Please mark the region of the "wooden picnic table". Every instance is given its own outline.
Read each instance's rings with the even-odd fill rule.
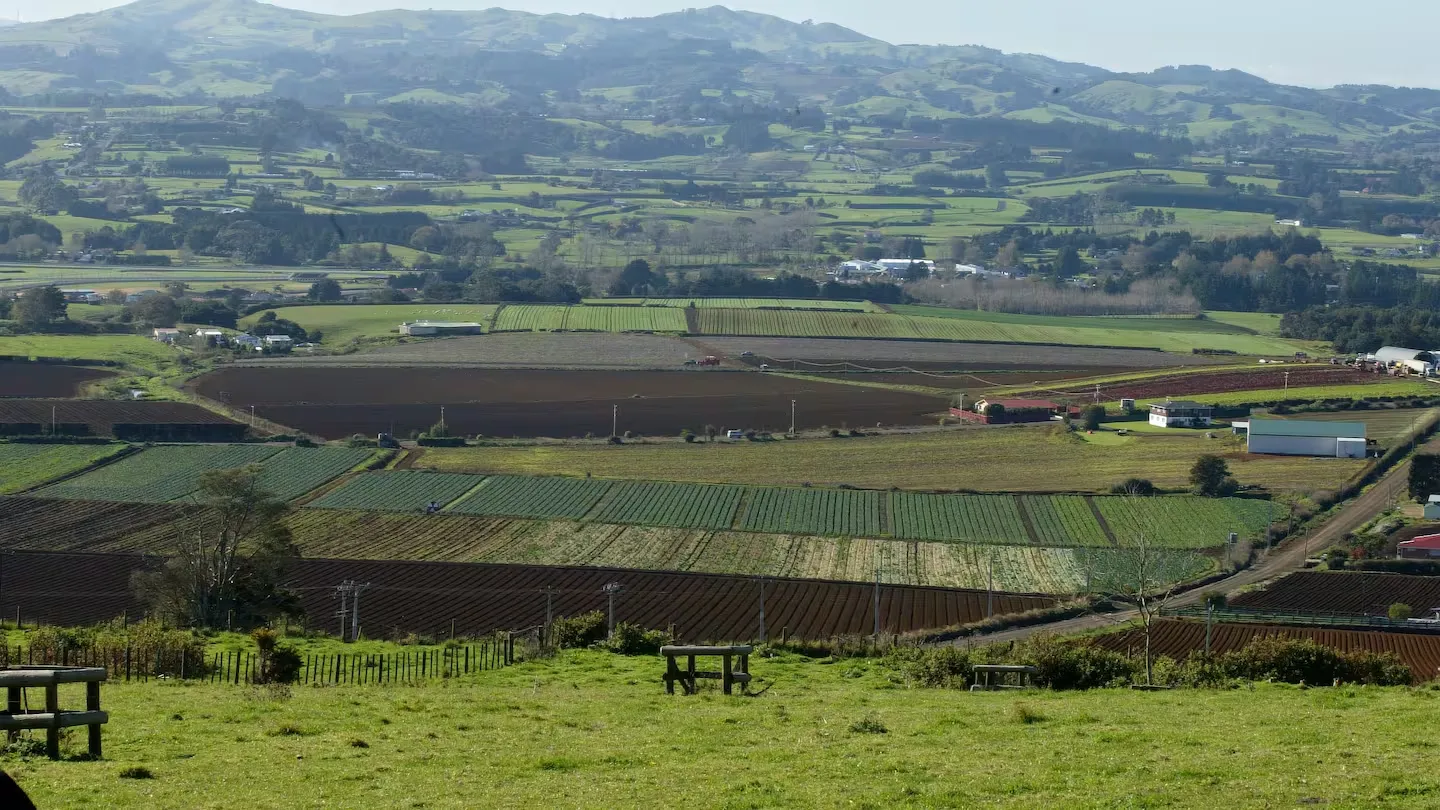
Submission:
[[[724,646],[698,646],[666,645],[661,648],[661,654],[666,657],[666,668],[664,679],[667,694],[674,694],[674,685],[677,681],[681,684],[684,694],[696,694],[698,679],[710,679],[721,680],[724,694],[731,695],[734,683],[741,684],[742,693],[748,691],[751,676],[748,670],[748,660],[753,647],[746,645]],[[720,671],[700,671],[696,669],[696,658],[709,656],[722,658],[722,667]],[[682,656],[687,660],[682,670],[676,659]]]
[[[976,676],[976,683],[971,686],[969,691],[991,691],[1005,689],[1024,689],[1033,687],[1033,676],[1039,672],[1037,667],[1026,665],[1012,665],[979,664],[971,667]],[[1015,676],[1015,683],[1007,683],[1011,675]]]

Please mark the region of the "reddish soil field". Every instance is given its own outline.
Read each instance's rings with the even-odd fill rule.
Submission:
[[[176,520],[184,513],[183,507],[167,504],[153,504],[70,501],[15,496],[0,498],[0,548],[17,550],[52,551],[81,551],[104,548],[112,550],[114,542],[132,533]]]
[[[1123,398],[1150,399],[1250,390],[1281,389],[1285,387],[1285,378],[1282,369],[1278,368],[1250,371],[1234,371],[1168,375],[1140,381],[1116,383],[1101,386],[1102,395],[1111,400]],[[1357,385],[1376,382],[1376,375],[1359,371],[1343,366],[1319,365],[1286,366],[1283,371],[1290,371],[1289,387]]]
[[[1291,612],[1318,612],[1386,616],[1390,604],[1401,603],[1410,605],[1418,616],[1440,605],[1440,577],[1434,577],[1362,572],[1297,572],[1270,584],[1265,590],[1248,592],[1231,600],[1230,604],[1238,608]]]
[[[1044,346],[1017,344],[977,344],[919,341],[819,338],[771,338],[707,336],[687,339],[688,343],[705,349],[708,354],[740,358],[743,352],[751,352],[760,362],[777,363],[800,357],[804,361],[828,363],[847,361],[869,368],[901,365],[939,370],[966,371],[999,370],[1042,370],[1093,368],[1134,368],[1193,367],[1234,362],[1218,356],[1186,355],[1139,349],[1106,349],[1090,347]]]
[[[1410,667],[1417,683],[1433,680],[1440,672],[1440,635],[1345,630],[1256,624],[1213,624],[1211,650],[1218,653],[1240,650],[1255,639],[1275,637],[1310,638],[1323,645],[1343,651],[1366,650],[1379,653],[1393,652]],[[1153,626],[1151,643],[1154,653],[1180,660],[1204,649],[1205,625],[1203,621],[1160,620]],[[1137,629],[1095,637],[1095,644],[1108,649],[1134,654],[1143,654],[1144,634]]]
[[[176,402],[149,401],[27,399],[0,400],[0,425],[48,425],[53,421],[59,425],[86,425],[90,435],[112,435],[115,424],[154,425],[205,425],[228,426],[235,425],[234,421],[192,404]]]
[[[545,587],[559,589],[553,605],[557,616],[605,609],[604,584],[617,581],[625,587],[616,600],[616,618],[649,627],[674,627],[682,641],[750,640],[758,633],[759,581],[744,577],[608,569],[440,563],[303,559],[292,564],[290,585],[298,589],[312,627],[333,626],[333,586],[347,578],[373,583],[365,595],[364,632],[373,637],[448,633],[453,621],[458,633],[478,635],[497,629],[516,629],[544,623]],[[140,608],[128,591],[130,573],[146,565],[145,556],[124,554],[15,553],[4,556],[5,576],[0,582],[0,615],[14,616],[17,604],[26,623],[43,620],[55,624],[92,624]],[[766,620],[771,632],[812,639],[872,631],[873,584],[771,578],[766,583]],[[881,622],[884,633],[931,629],[978,620],[985,615],[985,591],[887,586],[881,588]],[[1053,606],[1052,597],[997,593],[995,611],[1009,613]]]
[[[705,426],[780,431],[789,427],[791,400],[797,400],[797,428],[922,424],[947,406],[943,400],[917,394],[743,372],[713,370],[616,372],[413,368],[266,368],[230,368],[199,379],[198,392],[242,410],[252,407],[263,418],[331,439],[362,433],[393,432],[403,436],[438,422],[441,408],[453,433],[468,435],[567,438],[611,433],[613,407],[619,406],[618,429],[644,435],[675,435],[685,428],[699,432]]]
[[[76,396],[82,384],[114,376],[113,372],[93,368],[22,362],[7,362],[0,365],[0,397],[39,397],[66,398]]]
[[[919,386],[975,391],[1002,386],[1045,383],[1054,384],[1061,381],[1113,373],[1123,373],[1129,369],[1088,369],[1080,371],[1032,371],[964,373],[933,371],[926,369],[916,369],[925,373],[905,372],[806,372],[823,379]]]

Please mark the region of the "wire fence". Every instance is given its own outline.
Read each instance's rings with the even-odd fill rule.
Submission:
[[[208,652],[201,646],[129,646],[95,645],[47,647],[0,646],[0,669],[23,665],[56,665],[106,668],[112,681],[182,680],[239,685],[250,685],[280,681],[300,685],[401,685],[499,669],[516,663],[518,646],[538,642],[538,634],[530,630],[520,633],[502,632],[486,638],[425,649],[402,650],[390,653],[334,653],[300,654],[298,663],[280,676],[274,659],[255,651],[239,650]]]

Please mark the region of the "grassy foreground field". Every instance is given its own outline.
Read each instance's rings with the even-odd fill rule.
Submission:
[[[25,335],[5,337],[0,335],[0,354],[27,357],[57,357],[69,359],[102,360],[147,367],[152,367],[175,358],[176,350],[166,345],[144,337],[129,335],[84,336],[80,335]]]
[[[1437,692],[1396,688],[1303,689],[1269,685],[1226,691],[1031,693],[1025,695],[906,689],[879,662],[815,662],[789,656],[751,661],[764,696],[725,698],[710,690],[696,697],[665,696],[659,659],[583,652],[424,686],[297,688],[290,692],[178,683],[108,684],[104,761],[0,760],[40,807],[96,806],[173,808],[292,807],[739,807],[1249,808],[1298,806],[1428,808],[1440,793],[1440,779],[1416,766],[1417,755],[1433,746],[1430,728],[1414,719],[1435,711]],[[120,778],[123,769],[145,767],[153,779]]]
[[[969,490],[995,492],[1102,491],[1132,475],[1148,478],[1161,487],[1187,487],[1189,469],[1200,454],[1236,454],[1228,461],[1238,481],[1283,491],[1336,487],[1364,466],[1364,461],[1294,457],[1241,457],[1244,443],[1219,430],[1215,439],[1206,439],[1203,431],[1186,431],[1118,437],[1102,443],[1065,435],[1048,426],[1020,426],[850,439],[817,439],[763,443],[568,445],[427,449],[415,466],[445,471],[542,475],[592,475],[609,478],[715,482],[765,485],[844,484],[877,489]]]

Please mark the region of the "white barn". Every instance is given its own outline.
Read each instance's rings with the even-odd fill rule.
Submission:
[[[1247,451],[1251,453],[1334,457],[1339,458],[1364,458],[1366,454],[1366,424],[1362,422],[1343,422],[1300,420],[1252,419],[1248,422],[1247,439]]]
[[[1431,352],[1407,348],[1387,346],[1381,348],[1374,353],[1373,357],[1375,361],[1388,365],[1395,364],[1407,366],[1414,372],[1418,374],[1427,374],[1435,368],[1436,356]]]

